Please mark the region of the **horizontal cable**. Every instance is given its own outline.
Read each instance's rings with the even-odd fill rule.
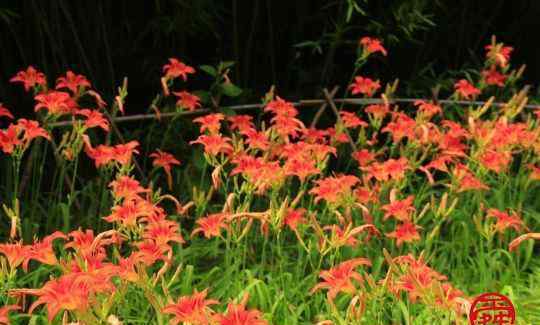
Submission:
[[[174,112],[157,114],[140,114],[116,117],[112,119],[116,123],[120,123],[133,121],[150,120],[159,120],[163,118],[171,118],[179,116],[188,117],[198,116],[213,112],[215,110],[208,108],[203,108],[193,111]],[[332,100],[337,103],[356,104],[365,105],[391,103],[413,103],[417,101],[431,101],[431,99],[415,98],[397,98],[385,100],[378,98],[339,98]],[[483,105],[487,103],[486,101],[443,100],[437,100],[437,104],[452,105]],[[324,99],[311,99],[307,100],[302,100],[295,102],[291,102],[294,106],[299,107],[315,106],[324,104],[327,101]],[[246,104],[244,105],[225,106],[221,108],[237,111],[249,110],[251,109],[262,108],[266,105],[260,104]],[[62,121],[49,124],[50,127],[60,127],[72,125],[74,121]],[[503,107],[507,105],[506,103],[494,102],[490,106],[499,107]],[[523,107],[533,109],[540,109],[540,105],[535,105],[529,104]]]

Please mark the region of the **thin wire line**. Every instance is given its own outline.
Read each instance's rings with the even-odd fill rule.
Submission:
[[[192,111],[177,112],[165,113],[161,113],[158,118],[158,114],[140,114],[116,117],[112,120],[116,123],[120,123],[145,120],[157,120],[179,116],[192,117],[203,115],[214,111],[209,108],[203,108]],[[431,101],[431,99],[419,98],[397,98],[385,100],[378,98],[361,98],[359,99],[349,98],[332,99],[337,103],[368,105],[373,104],[396,103],[413,103],[420,100],[427,101]],[[445,105],[475,105],[480,106],[488,103],[484,101],[446,100],[437,100],[437,103]],[[326,99],[310,99],[291,102],[294,106],[299,107],[317,106],[325,103]],[[259,108],[263,108],[264,104],[247,104],[243,105],[226,106],[221,108],[236,111],[241,111]],[[62,127],[72,125],[74,121],[62,121],[49,124],[50,127]],[[534,109],[540,109],[540,105],[527,104],[523,108]],[[508,104],[500,102],[493,102],[490,106],[499,107],[503,107]]]

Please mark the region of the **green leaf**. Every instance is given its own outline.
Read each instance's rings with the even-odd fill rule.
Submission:
[[[223,61],[225,62],[221,62],[219,66],[219,70],[222,71],[231,67],[234,66],[235,62],[233,61]]]
[[[242,93],[242,89],[238,87],[232,83],[224,83],[221,85],[221,89],[223,93],[223,94],[229,97],[236,97],[240,95]]]
[[[218,73],[217,74],[217,70],[213,67],[209,65],[203,65],[199,66],[199,69],[205,72],[211,76],[214,77],[216,77]]]
[[[202,104],[210,104],[211,102],[211,96],[210,92],[202,90],[197,90],[199,91],[194,91],[193,94],[199,97]]]

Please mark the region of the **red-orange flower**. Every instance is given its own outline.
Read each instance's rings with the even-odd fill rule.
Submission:
[[[54,239],[67,239],[67,236],[61,232],[57,231],[45,237],[41,241],[37,241],[32,244],[26,254],[22,265],[24,270],[27,271],[29,262],[31,260],[35,260],[41,263],[49,265],[56,265],[58,261],[52,246]]]
[[[119,164],[123,165],[127,165],[131,160],[133,154],[138,154],[138,151],[135,149],[139,146],[139,142],[134,140],[124,144],[119,144],[115,146],[113,150],[114,156],[114,160],[116,160]]]
[[[369,54],[379,52],[386,57],[387,53],[386,49],[382,46],[382,42],[379,39],[367,37],[364,37],[360,39],[360,43],[363,47],[365,52]]]
[[[123,198],[126,199],[130,199],[134,198],[140,194],[143,193],[149,192],[149,190],[142,187],[139,182],[132,177],[126,176],[124,175],[113,181],[109,185],[112,189],[113,196],[117,199]]]
[[[108,121],[101,112],[94,110],[86,109],[82,109],[77,111],[77,115],[80,115],[86,117],[86,119],[84,123],[85,127],[89,129],[92,128],[99,127],[108,132],[109,130],[109,123]]]
[[[3,152],[7,154],[11,154],[16,147],[22,143],[19,137],[19,129],[16,125],[12,124],[5,130],[0,130],[0,148]]]
[[[200,135],[197,140],[189,142],[190,144],[194,144],[198,143],[203,145],[206,153],[210,155],[215,156],[221,153],[228,154],[232,152],[233,148],[230,143],[230,138],[219,135]]]
[[[21,265],[26,257],[30,251],[30,246],[24,245],[20,242],[10,244],[6,243],[0,244],[0,251],[6,258],[11,268],[14,269]]]
[[[221,126],[221,122],[224,118],[224,115],[220,113],[213,113],[215,114],[210,114],[196,118],[192,121],[197,123],[201,124],[200,128],[200,132],[203,133],[207,130],[211,135],[215,135],[220,133],[219,132]]]
[[[488,150],[479,156],[479,162],[487,169],[499,173],[506,170],[511,161],[512,156],[509,151],[502,151]]]
[[[365,112],[371,114],[374,118],[379,119],[383,119],[390,111],[388,105],[375,104],[367,106],[364,110]]]
[[[173,79],[180,77],[185,81],[187,80],[187,75],[196,73],[193,67],[187,65],[175,58],[169,58],[169,63],[163,66],[163,70],[165,73],[165,77]]]
[[[509,61],[511,53],[513,50],[513,48],[509,46],[505,46],[502,44],[496,44],[494,45],[490,44],[485,46],[487,59],[497,64],[501,67],[506,67]]]
[[[490,70],[486,70],[482,71],[482,75],[484,80],[487,85],[495,85],[499,87],[504,87],[504,86],[507,76],[501,73],[494,69],[488,69]]]
[[[340,111],[340,116],[343,123],[346,128],[355,128],[360,126],[361,127],[367,127],[368,125],[367,123],[358,117],[355,113],[351,112],[344,111]]]
[[[419,112],[428,117],[431,117],[436,114],[441,114],[442,112],[442,108],[438,105],[421,100],[414,101],[414,105],[418,107]]]
[[[352,158],[358,162],[359,166],[364,167],[368,165],[370,163],[375,159],[375,154],[371,152],[367,149],[361,149],[361,150],[353,152],[351,155]]]
[[[17,122],[17,129],[24,131],[23,140],[26,146],[34,139],[40,137],[50,140],[50,136],[45,129],[41,128],[37,121],[24,119],[19,119]]]
[[[356,176],[350,175],[342,175],[344,176],[329,177],[315,181],[315,186],[308,192],[315,195],[315,203],[323,199],[329,204],[333,204],[340,203],[341,200],[345,199],[348,195],[352,195],[352,187],[357,184],[359,180]]]
[[[260,132],[254,129],[248,129],[243,132],[243,135],[247,136],[246,137],[246,144],[252,149],[259,149],[263,151],[267,150],[270,146],[270,140],[269,142],[268,137],[265,132]]]
[[[200,101],[199,97],[190,93],[186,91],[181,91],[179,92],[173,92],[173,94],[179,98],[176,104],[177,106],[187,110],[190,111],[194,111],[196,108],[201,107]]]
[[[60,89],[65,88],[69,89],[74,95],[78,94],[79,89],[90,88],[91,86],[90,82],[86,78],[84,75],[80,75],[76,74],[69,70],[66,74],[66,76],[59,77],[56,82],[56,89]]]
[[[0,308],[0,324],[9,325],[11,324],[9,318],[9,312],[12,311],[21,309],[21,307],[17,305],[6,305]]]
[[[506,229],[511,228],[517,231],[519,231],[524,228],[523,222],[518,214],[512,211],[511,214],[492,208],[487,211],[487,216],[497,219],[497,221],[494,227],[497,232],[503,233]]]
[[[174,325],[182,323],[182,324],[187,323],[195,325],[204,325],[211,324],[211,320],[213,319],[214,312],[209,306],[220,303],[216,300],[212,299],[206,299],[208,289],[206,289],[201,292],[195,291],[192,295],[180,297],[176,303],[171,303],[163,308],[162,312],[168,314],[173,314],[174,316],[170,323]]]
[[[253,128],[253,124],[252,121],[253,117],[249,115],[237,115],[233,116],[230,116],[226,119],[230,122],[230,126],[231,130],[238,130],[238,132],[243,133]]]
[[[283,99],[278,96],[275,97],[277,98],[273,100],[268,103],[264,109],[265,112],[272,112],[274,115],[279,116],[285,116],[294,117],[298,115],[298,110],[294,107],[293,103],[287,101]]]
[[[25,91],[27,91],[31,88],[37,85],[45,86],[47,82],[44,74],[33,67],[29,66],[26,70],[19,71],[15,76],[10,79],[10,82],[19,82],[23,83]]]
[[[341,292],[350,294],[354,294],[357,290],[353,280],[360,282],[364,281],[362,277],[355,269],[361,265],[371,266],[371,262],[365,258],[355,258],[341,263],[328,270],[321,271],[320,276],[323,280],[323,281],[314,286],[311,290],[312,293],[322,289],[328,289],[327,296],[330,301],[333,301],[337,294]]]
[[[540,180],[540,167],[538,167],[533,164],[529,164],[528,167],[531,172],[530,177],[530,179],[535,180]],[[1,146],[1,142],[0,144]]]
[[[6,117],[10,119],[14,119],[14,117],[10,111],[1,103],[0,104],[0,117]]]
[[[35,96],[35,100],[38,102],[35,106],[35,111],[42,109],[48,110],[48,113],[58,115],[73,113],[75,112],[76,105],[68,93],[59,91],[51,91]]]
[[[155,222],[151,222],[145,226],[143,236],[144,239],[149,240],[153,240],[157,245],[162,246],[168,245],[170,241],[176,242],[181,244],[185,242],[181,235],[179,226],[176,222],[169,220],[162,220]]]
[[[122,224],[123,226],[131,228],[136,226],[139,218],[145,217],[150,215],[153,211],[152,207],[150,203],[142,199],[138,198],[133,198],[131,199],[126,199],[119,205],[112,207],[112,213],[104,218],[102,218],[108,222],[116,222]]]
[[[246,310],[247,299],[244,299],[240,304],[230,303],[228,305],[226,314],[222,315],[217,315],[216,319],[219,325],[268,325],[268,322],[262,318],[262,313],[255,309]]]
[[[397,241],[398,248],[404,242],[409,242],[416,241],[420,240],[420,236],[417,230],[419,227],[410,221],[406,221],[402,224],[398,225],[394,231],[386,234],[387,237],[391,238],[395,238]]]
[[[298,225],[307,223],[306,222],[306,220],[304,216],[306,212],[306,210],[302,208],[300,209],[288,209],[283,221],[285,225],[289,227],[289,228],[294,231],[298,231],[297,230]]]
[[[367,172],[369,178],[375,178],[376,180],[385,182],[391,180],[399,181],[405,177],[406,170],[410,168],[407,158],[403,157],[397,159],[389,159],[386,161],[381,163],[379,162],[374,162],[370,165],[366,167],[360,167]]]
[[[137,263],[141,263],[147,266],[153,265],[156,261],[160,260],[164,261],[168,260],[164,254],[171,250],[171,247],[167,245],[160,245],[152,240],[147,240],[136,244],[136,247],[139,249],[133,253],[133,258]]]
[[[79,281],[76,274],[68,274],[56,279],[49,280],[41,289],[18,289],[10,291],[15,294],[31,294],[39,298],[30,306],[29,313],[31,313],[40,305],[45,304],[47,309],[48,317],[50,323],[61,310],[78,311],[85,311],[89,306],[89,298],[91,290],[89,282]]]
[[[480,94],[480,90],[473,86],[470,82],[465,79],[462,79],[455,83],[454,87],[457,94],[461,97],[465,99],[471,99],[475,97]]]
[[[457,192],[461,192],[471,190],[487,190],[490,188],[483,183],[465,166],[461,164],[456,164],[456,165],[453,171],[453,174],[456,179],[457,183]]]
[[[153,166],[163,168],[167,176],[167,182],[170,190],[172,188],[172,178],[171,169],[173,165],[180,165],[180,161],[175,158],[172,154],[158,150],[157,151],[149,155],[153,160]]]
[[[354,82],[354,83],[349,86],[349,89],[352,89],[352,93],[353,95],[360,94],[358,93],[364,94],[370,97],[371,96],[381,87],[379,81],[373,81],[372,79],[365,77],[360,76],[356,76]]]
[[[217,213],[215,214],[211,214],[206,217],[198,219],[196,222],[198,226],[192,231],[191,237],[200,232],[202,232],[206,238],[217,237],[221,236],[221,229],[228,229],[228,214],[224,213]]]
[[[385,220],[391,217],[393,217],[398,220],[403,222],[411,220],[411,214],[415,212],[416,210],[413,205],[414,195],[409,195],[406,199],[398,200],[391,196],[389,203],[381,207],[382,210],[386,212],[383,218]]]

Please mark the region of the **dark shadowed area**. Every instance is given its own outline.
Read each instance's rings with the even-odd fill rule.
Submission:
[[[139,1],[123,0],[112,1],[14,0],[0,3],[0,100],[26,113],[31,107],[30,97],[22,96],[22,90],[8,83],[9,78],[25,66],[34,65],[52,79],[69,69],[87,76],[108,99],[125,76],[129,77],[129,104],[131,112],[144,111],[159,86],[159,70],[169,57],[177,57],[191,65],[216,64],[222,59],[238,62],[229,74],[233,81],[245,89],[242,101],[256,101],[274,83],[281,94],[290,98],[308,98],[316,95],[321,86],[347,82],[343,79],[350,74],[358,38],[367,35],[382,38],[391,55],[370,64],[364,71],[378,75],[384,82],[398,77],[402,82],[401,92],[409,94],[426,93],[438,76],[480,62],[484,47],[494,33],[502,41],[517,48],[513,56],[514,61],[528,64],[525,79],[534,84],[540,79],[540,68],[536,59],[540,50],[534,38],[534,32],[539,26],[540,2],[531,0],[503,1],[434,1],[430,0],[378,1],[347,0],[337,1],[298,0],[292,1],[252,0],[248,1],[174,0]],[[205,88],[209,81],[200,74],[191,86]]]

